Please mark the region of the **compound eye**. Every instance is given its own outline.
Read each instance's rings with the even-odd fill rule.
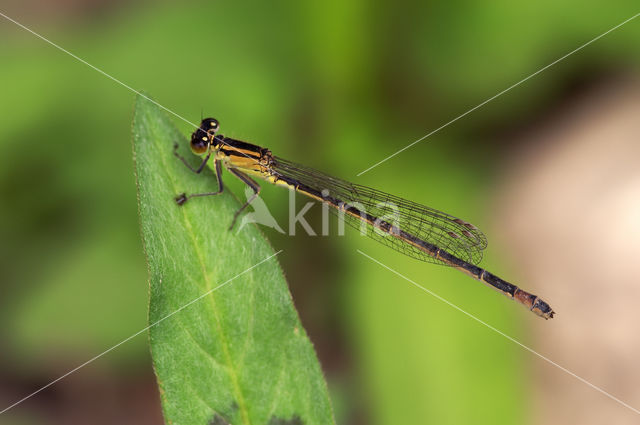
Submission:
[[[192,135],[191,140],[191,144],[190,142],[192,152],[196,154],[202,154],[206,152],[210,144],[211,140],[210,136],[204,132],[199,129],[195,131]]]
[[[218,131],[219,127],[219,121],[214,118],[205,118],[201,123],[200,129],[206,132],[212,132],[214,133]]]

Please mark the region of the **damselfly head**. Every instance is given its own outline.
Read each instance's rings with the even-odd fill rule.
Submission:
[[[214,145],[215,141],[215,134],[219,128],[219,122],[214,118],[207,118],[202,120],[199,128],[191,135],[191,150],[196,154],[204,154],[210,146]]]

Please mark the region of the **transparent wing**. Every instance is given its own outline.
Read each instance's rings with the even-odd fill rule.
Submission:
[[[448,252],[469,263],[478,264],[482,258],[482,251],[487,247],[487,240],[484,234],[475,226],[463,220],[437,210],[380,191],[332,177],[320,172],[275,156],[270,168],[278,175],[294,179],[300,183],[323,193],[324,195],[364,211],[374,217],[380,218],[401,230]],[[449,265],[436,259],[404,240],[384,233],[370,225],[364,225],[360,218],[338,212],[333,208],[329,209],[338,214],[351,226],[364,232],[370,237],[387,246],[406,255],[423,261]]]

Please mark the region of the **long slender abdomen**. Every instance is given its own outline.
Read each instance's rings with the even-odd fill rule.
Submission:
[[[555,313],[547,303],[537,296],[521,289],[517,286],[508,282],[485,270],[455,256],[433,244],[427,242],[390,224],[337,199],[322,194],[317,190],[300,183],[290,178],[277,176],[279,177],[272,182],[277,183],[282,182],[298,191],[319,201],[326,203],[339,210],[365,221],[370,225],[417,248],[429,256],[457,269],[486,284],[510,298],[514,299],[539,316],[546,319],[553,318]]]

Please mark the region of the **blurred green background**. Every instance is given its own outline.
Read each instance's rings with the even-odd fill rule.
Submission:
[[[202,114],[220,119],[223,134],[269,147],[276,155],[440,209],[475,223],[491,237],[499,229],[492,217],[499,206],[492,201],[502,162],[507,161],[512,135],[544,123],[552,109],[603,81],[638,71],[640,23],[635,20],[359,178],[361,171],[638,12],[636,1],[624,1],[587,5],[582,2],[394,2],[390,1],[260,2],[117,2],[69,0],[4,2],[1,11],[196,124]],[[0,18],[0,217],[1,319],[0,410],[146,326],[147,278],[139,232],[130,135],[134,94],[6,20]],[[308,237],[300,227],[295,238],[264,230],[277,248],[303,322],[314,342],[329,384],[339,424],[538,423],[546,412],[530,412],[537,393],[534,356],[357,253],[360,249],[526,344],[535,344],[535,333],[550,326],[460,273],[411,260],[348,231],[346,237]],[[126,423],[161,423],[162,419],[145,336],[140,336],[4,414],[0,422],[13,424]],[[505,260],[507,245],[490,244],[484,267],[516,283],[524,275]],[[286,228],[288,193],[264,185],[263,198],[280,224]],[[320,207],[314,206],[308,216],[313,228],[320,228]],[[241,186],[227,176],[225,182],[241,197]],[[174,119],[186,135],[193,130],[187,123]]]

